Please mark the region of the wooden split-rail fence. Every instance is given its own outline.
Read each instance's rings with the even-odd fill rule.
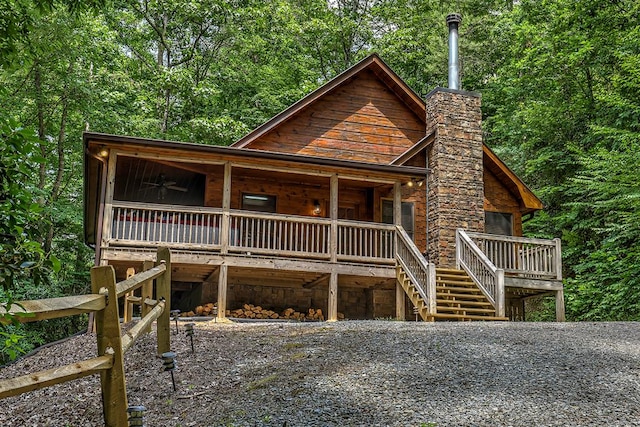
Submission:
[[[64,317],[86,313],[94,313],[98,352],[98,356],[67,365],[10,379],[0,380],[0,399],[59,384],[94,374],[100,374],[105,427],[120,427],[128,425],[127,414],[128,407],[123,356],[139,337],[150,330],[152,322],[157,321],[157,353],[161,354],[170,350],[170,312],[171,278],[170,251],[166,248],[158,248],[156,262],[150,268],[116,284],[115,273],[112,266],[98,266],[91,269],[92,294],[17,302],[9,310],[9,314],[27,313],[16,317],[20,322],[30,322]],[[141,319],[123,335],[121,330],[118,299],[130,294],[141,287]],[[130,302],[125,300],[125,307]]]

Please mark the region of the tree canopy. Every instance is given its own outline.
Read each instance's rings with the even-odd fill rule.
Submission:
[[[77,1],[7,0],[0,2],[0,136],[2,281],[5,293],[20,297],[76,293],[85,290],[92,252],[82,244],[82,130],[227,145],[375,50],[419,95],[447,82],[447,30],[444,17],[452,11],[448,2],[405,0],[213,0]],[[463,89],[482,92],[485,140],[532,188],[545,202],[546,210],[525,225],[529,235],[563,238],[568,317],[572,319],[640,319],[640,221],[639,159],[640,137],[640,4],[635,1],[560,0],[556,1],[468,0],[456,4],[464,19],[460,30]]]

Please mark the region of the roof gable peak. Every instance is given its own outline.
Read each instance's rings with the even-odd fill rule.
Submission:
[[[377,53],[372,53],[351,67],[287,108],[231,145],[237,148],[248,148],[252,142],[271,131],[320,99],[346,84],[355,76],[366,71],[372,71],[379,80],[387,87],[421,120],[425,121],[425,103],[380,57]]]

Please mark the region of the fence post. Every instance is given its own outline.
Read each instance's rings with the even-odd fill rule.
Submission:
[[[124,367],[118,307],[118,300],[116,290],[115,272],[112,266],[96,266],[91,269],[91,278],[92,292],[98,294],[101,288],[106,288],[108,293],[106,306],[103,310],[95,312],[95,321],[97,334],[98,356],[113,353],[113,365],[111,369],[100,372],[105,426],[110,427],[119,427],[127,425],[127,411],[128,407],[124,371]]]
[[[156,279],[156,299],[159,301],[164,299],[165,303],[165,307],[161,315],[157,320],[157,351],[159,355],[166,352],[170,351],[170,320],[171,298],[171,266],[170,253],[169,249],[165,247],[158,248],[157,255],[156,265],[165,264],[167,269],[161,276]]]

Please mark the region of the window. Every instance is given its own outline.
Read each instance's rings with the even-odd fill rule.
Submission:
[[[485,212],[485,232],[491,234],[505,235],[509,236],[513,235],[513,215],[509,213],[493,212]]]
[[[401,202],[401,224],[409,236],[413,239],[414,235],[414,202]],[[382,200],[382,222],[388,224],[394,224],[393,216],[394,210],[392,200]]]
[[[245,210],[274,213],[276,212],[276,196],[272,195],[252,194],[242,193],[242,209]]]

